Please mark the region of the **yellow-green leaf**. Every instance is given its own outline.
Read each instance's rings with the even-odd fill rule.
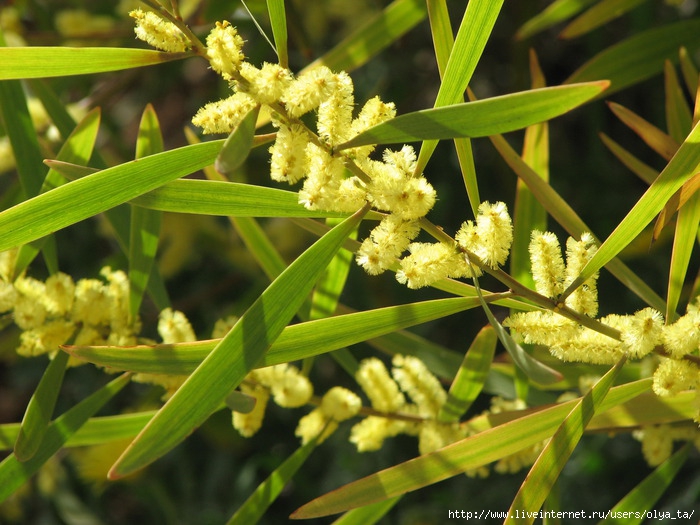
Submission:
[[[583,35],[628,12],[647,0],[601,0],[599,3],[589,9],[566,26],[559,36],[565,39],[572,39]]]

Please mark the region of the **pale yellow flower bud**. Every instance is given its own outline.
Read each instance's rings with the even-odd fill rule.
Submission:
[[[356,256],[357,263],[361,266],[371,275],[377,275],[389,268],[404,251],[409,247],[410,241],[416,237],[420,231],[420,227],[417,221],[406,221],[392,214],[384,218],[371,232],[369,237],[364,240]]]
[[[75,290],[75,285],[72,278],[68,275],[61,272],[58,272],[47,279],[45,283],[45,294],[43,297],[44,304],[49,314],[58,315],[63,315],[72,310]]]
[[[313,393],[313,386],[307,377],[301,374],[297,367],[284,363],[275,366],[263,368],[256,370],[254,374],[255,379],[270,389],[276,404],[283,407],[290,408],[300,407],[308,403]]]
[[[9,311],[13,309],[18,295],[16,290],[13,284],[4,281],[0,281],[0,313]]]
[[[385,439],[399,434],[404,430],[406,426],[405,422],[377,416],[369,416],[353,426],[351,430],[350,438],[350,442],[356,445],[358,452],[376,451],[381,448]]]
[[[164,343],[168,343],[191,342],[196,340],[196,336],[192,327],[185,315],[179,311],[175,311],[171,308],[166,308],[159,314],[158,331]]]
[[[680,359],[685,355],[694,351],[700,346],[700,311],[696,305],[692,304],[688,306],[687,313],[681,317],[673,324],[664,326],[662,339],[665,348],[673,358]]]
[[[221,75],[224,79],[229,80],[235,72],[237,72],[241,64],[245,57],[242,51],[244,41],[235,28],[226,21],[222,22],[217,22],[215,26],[208,35],[206,41],[207,49],[207,53],[212,69]]]
[[[598,250],[594,239],[589,232],[582,233],[580,241],[570,238],[567,240],[566,249],[566,278],[565,285],[567,286],[577,278],[583,268]],[[596,315],[598,311],[597,292],[596,282],[598,277],[598,271],[594,275],[589,278],[570,295],[566,299],[565,304],[576,311],[592,317]]]
[[[411,253],[401,260],[401,268],[396,274],[396,280],[412,289],[428,286],[437,281],[449,277],[455,277],[464,275],[464,259],[452,247],[442,243],[411,243],[408,248]]]
[[[76,284],[73,308],[72,317],[75,322],[80,322],[95,326],[103,324],[108,324],[110,320],[111,306],[110,299],[108,295],[107,287],[100,281],[95,279],[82,279]]]
[[[342,142],[349,138],[351,130],[352,114],[354,106],[354,98],[353,94],[354,88],[352,81],[348,74],[344,72],[336,73],[334,80],[335,88],[328,98],[321,103],[318,108],[317,127],[319,136],[328,144],[333,146]]]
[[[190,48],[190,42],[175,24],[163,19],[151,11],[144,11],[139,8],[130,12],[129,15],[136,20],[135,33],[137,38],[158,49],[168,52],[183,52]]]
[[[646,426],[640,431],[633,432],[634,437],[642,442],[642,452],[647,463],[652,467],[658,466],[671,456],[673,449],[673,439],[668,425],[661,425],[657,426]]]
[[[227,335],[230,330],[231,330],[238,320],[238,317],[234,315],[230,315],[225,318],[216,321],[212,331],[212,338],[219,339],[217,338],[222,338]]]
[[[14,273],[17,259],[18,249],[12,249],[6,251],[0,252],[0,278],[6,282],[10,282],[14,280]]]
[[[352,121],[351,125],[350,138],[370,128],[396,116],[396,109],[394,103],[384,103],[377,95],[371,99],[367,101],[356,118]],[[355,157],[365,158],[375,149],[375,145],[369,145],[351,149]]]
[[[458,244],[476,255],[485,263],[494,269],[505,262],[508,256],[512,242],[512,223],[505,204],[501,202],[492,203],[482,202],[479,207],[475,225],[470,221],[464,223],[456,236]]]
[[[71,322],[60,320],[45,323],[33,329],[24,331],[20,337],[20,345],[17,349],[17,354],[28,357],[59,351],[59,345],[65,344],[73,334],[75,327]]]

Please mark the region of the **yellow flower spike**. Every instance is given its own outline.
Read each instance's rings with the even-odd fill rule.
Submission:
[[[403,391],[408,394],[418,407],[419,416],[428,417],[436,417],[440,409],[447,399],[447,395],[436,377],[432,374],[421,360],[412,356],[404,356],[396,354],[392,361],[392,375]]]
[[[401,260],[401,268],[396,274],[396,280],[412,289],[424,287],[444,278],[461,276],[464,272],[463,259],[452,247],[442,243],[411,243],[408,248],[411,253]]]
[[[566,279],[565,286],[571,284],[578,276],[585,265],[593,256],[597,250],[594,239],[589,232],[582,233],[580,241],[570,238],[567,240],[566,249]],[[570,295],[566,298],[566,305],[578,312],[579,312],[594,318],[598,311],[597,292],[596,282],[599,275],[597,271]]]
[[[96,326],[109,323],[110,315],[110,301],[107,292],[107,288],[104,283],[96,279],[81,279],[76,284],[72,315],[73,321],[77,323],[81,322],[89,325]]]
[[[330,418],[324,414],[323,410],[319,407],[314,410],[305,416],[301,418],[295,431],[295,435],[302,439],[302,445],[306,444],[318,436],[316,443],[319,444],[326,440],[338,427],[338,422]]]
[[[190,42],[175,24],[165,20],[153,12],[137,9],[130,12],[128,15],[135,19],[136,23],[134,30],[137,38],[160,50],[168,52],[182,52],[187,51],[190,47]]]
[[[302,406],[308,403],[313,393],[313,386],[307,377],[301,374],[298,368],[288,364],[285,363],[256,370],[253,378],[269,388],[276,404],[282,407],[290,408],[294,408]]]
[[[204,134],[227,134],[234,130],[240,123],[248,112],[254,108],[256,104],[255,100],[247,94],[239,92],[225,99],[207,104],[198,110],[196,114],[192,119],[192,123],[196,126],[201,127]]]
[[[559,242],[555,234],[551,232],[542,232],[534,230],[531,234],[531,240],[529,245],[529,249],[532,273],[537,292],[547,297],[556,297],[564,291],[565,267],[563,260]]]
[[[16,290],[13,284],[4,281],[0,281],[0,313],[8,312],[13,309],[17,300],[18,295]]]
[[[639,431],[634,432],[633,436],[642,442],[642,452],[647,463],[652,467],[658,466],[671,456],[673,448],[673,439],[671,434],[669,425],[659,425],[657,426],[648,426]]]
[[[307,156],[306,152],[308,141],[308,136],[303,127],[299,124],[292,124],[290,125],[280,124],[275,143],[269,149],[271,156],[271,164],[270,175],[273,180],[293,184],[305,177],[307,173]]]
[[[222,76],[225,80],[230,80],[235,73],[239,70],[241,64],[245,58],[242,49],[244,42],[242,38],[238,33],[235,27],[231,26],[228,21],[218,22],[206,38],[207,54],[212,69]]]
[[[75,290],[75,285],[72,278],[69,275],[59,272],[48,277],[45,283],[45,292],[42,299],[48,313],[54,315],[64,315],[72,310]]]
[[[382,361],[377,358],[368,358],[361,361],[360,365],[355,374],[356,380],[368,397],[373,407],[378,411],[387,413],[399,410],[406,402],[404,395],[401,392],[396,382],[392,379]]]
[[[341,72],[334,75],[333,81],[335,88],[327,99],[318,106],[317,128],[319,136],[330,146],[338,145],[350,138],[354,98],[353,94],[354,88],[351,78],[347,73]]]
[[[480,258],[486,264],[495,269],[504,263],[508,256],[512,242],[512,222],[505,204],[501,202],[494,203],[482,202],[479,207],[476,222],[468,221],[463,224],[456,236],[457,243],[463,248],[470,251]]]
[[[358,452],[364,452],[375,451],[381,449],[385,439],[389,437],[393,437],[401,433],[406,429],[406,422],[377,416],[368,416],[351,428],[350,442],[356,445]]]
[[[290,83],[288,88],[281,97],[281,100],[284,104],[290,117],[295,118],[315,109],[332,95],[336,87],[337,80],[336,76],[330,69],[325,66],[320,66],[304,73]]]
[[[388,215],[371,232],[369,237],[364,240],[356,255],[357,264],[361,266],[371,275],[377,275],[388,269],[403,252],[409,247],[410,241],[416,237],[420,231],[420,227],[417,221],[406,221],[394,215]]]
[[[662,337],[664,346],[670,356],[679,359],[685,355],[694,351],[700,346],[700,310],[696,305],[692,304],[687,307],[687,313],[681,317],[673,324],[664,326]]]
[[[270,104],[278,102],[287,88],[288,88],[293,79],[292,73],[288,69],[284,68],[279,65],[265,62],[260,70],[248,62],[242,62],[240,65],[239,74],[249,83],[246,85],[239,83],[236,88],[241,92],[245,92],[258,102],[264,104]]]

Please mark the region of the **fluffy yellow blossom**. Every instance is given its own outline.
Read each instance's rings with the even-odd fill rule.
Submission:
[[[697,349],[700,345],[700,309],[694,304],[690,304],[687,309],[687,313],[672,324],[664,326],[662,338],[664,346],[671,356],[680,359],[686,354],[690,353]]]
[[[45,293],[43,297],[43,301],[48,313],[54,315],[64,315],[72,310],[75,290],[75,285],[72,278],[69,275],[59,272],[50,276],[45,283]]]
[[[137,9],[130,12],[129,15],[136,20],[136,24],[134,30],[137,38],[160,50],[168,52],[183,52],[190,48],[190,42],[175,24],[163,19],[153,12]]]
[[[325,66],[319,66],[304,73],[297,78],[293,80],[281,98],[290,117],[295,118],[315,109],[332,95],[336,88],[337,82],[337,77],[330,69]]]
[[[198,111],[191,121],[194,125],[201,127],[204,134],[208,134],[229,133],[237,127],[249,111],[251,111],[256,105],[255,100],[245,93],[238,92],[225,99],[207,104]]]
[[[16,299],[13,314],[15,324],[23,330],[29,330],[41,327],[45,322],[47,315],[46,309],[40,299],[29,294],[20,292]],[[26,292],[28,291],[25,287],[22,291]],[[43,283],[40,283],[43,287]]]
[[[392,361],[392,375],[403,391],[407,393],[416,404],[421,416],[426,417],[436,418],[440,409],[447,399],[447,395],[437,379],[420,359],[410,356],[395,355]]]
[[[308,135],[300,124],[292,124],[288,126],[280,123],[275,142],[269,149],[271,156],[271,164],[270,175],[273,180],[286,182],[293,184],[306,176],[307,162],[307,155],[306,151],[308,142]]]
[[[233,74],[237,72],[241,64],[245,57],[242,51],[244,41],[235,28],[226,21],[217,23],[206,38],[207,54],[212,69],[222,76],[226,80],[231,79]]]
[[[355,374],[355,378],[370,400],[372,407],[379,411],[388,413],[398,411],[406,402],[406,401],[396,382],[392,379],[382,361],[376,358],[367,358],[362,361]]]
[[[361,266],[371,275],[377,275],[389,268],[408,247],[410,243],[420,232],[420,227],[417,221],[406,221],[394,215],[388,215],[371,231],[370,236],[364,240],[356,255],[356,261]]]
[[[648,426],[643,428],[643,430],[635,432],[634,437],[642,442],[642,452],[647,463],[653,467],[658,466],[671,456],[673,449],[673,438],[670,430],[672,428],[668,425],[660,425],[658,426]]]
[[[360,398],[350,390],[342,387],[333,387],[324,395],[321,401],[321,410],[325,416],[339,422],[350,418],[356,415],[359,411],[362,405]]]
[[[9,311],[13,309],[17,299],[17,292],[13,284],[4,281],[0,281],[0,313]]]
[[[377,95],[366,102],[356,118],[351,122],[350,138],[370,128],[396,116],[396,109],[394,103],[384,103]],[[351,149],[355,157],[366,158],[375,149],[375,145],[369,145]]]
[[[109,323],[111,310],[110,300],[107,292],[107,288],[102,281],[94,279],[82,279],[76,284],[72,315],[72,319],[76,322],[80,322],[95,326]]]
[[[26,357],[55,352],[59,349],[59,345],[65,344],[73,334],[75,327],[73,323],[63,320],[57,320],[44,323],[39,326],[24,331],[20,337],[20,345],[17,349],[18,354]]]
[[[318,106],[317,127],[318,134],[328,145],[333,146],[348,139],[351,132],[352,115],[354,106],[353,85],[352,81],[348,74],[343,71],[334,75],[335,88],[327,99]]]
[[[236,323],[238,321],[238,317],[234,315],[230,315],[225,318],[217,320],[212,331],[212,338],[222,338],[226,336]]]
[[[252,437],[261,427],[264,417],[265,411],[270,395],[269,390],[261,385],[248,385],[244,383],[240,386],[240,391],[255,398],[255,404],[253,410],[248,413],[241,413],[234,411],[232,413],[232,423],[234,428],[244,437]]]
[[[393,437],[403,432],[406,426],[405,422],[378,416],[368,416],[351,428],[350,442],[356,445],[358,452],[366,452],[380,450],[386,438]]]
[[[172,310],[172,308],[166,308],[159,314],[158,332],[164,343],[168,343],[191,342],[197,340],[193,329],[185,315],[181,312]]]
[[[672,396],[682,391],[696,387],[700,378],[700,371],[696,365],[689,361],[681,359],[672,359],[662,358],[661,362],[654,373],[652,387],[655,393],[660,396]]]
[[[456,235],[456,240],[461,247],[474,253],[485,263],[494,269],[505,262],[508,256],[512,242],[512,222],[505,204],[501,202],[494,203],[482,202],[479,207],[475,225],[472,221],[465,222]]]
[[[319,407],[314,410],[305,416],[301,418],[295,431],[295,435],[301,438],[302,444],[306,444],[316,437],[318,445],[326,440],[338,427],[338,422],[329,418],[324,414],[323,410]]]
[[[269,388],[276,404],[283,407],[290,408],[300,407],[308,403],[313,393],[313,386],[307,377],[301,374],[297,367],[285,363],[255,370],[252,378]]]
[[[587,232],[583,232],[579,241],[569,237],[566,246],[566,275],[565,286],[571,284],[579,275],[583,268],[596,252],[597,248],[593,236]],[[594,318],[598,311],[596,282],[598,277],[597,271],[572,293],[566,299],[565,304],[576,311]]]
[[[560,245],[556,235],[551,232],[541,232],[536,230],[532,232],[529,247],[532,274],[536,287],[537,292],[547,297],[556,297],[564,291],[565,267],[562,257]]]
[[[466,437],[466,430],[462,428],[457,424],[451,424],[441,423],[434,421],[427,421],[420,425],[419,440],[419,453],[423,455],[433,452]]]
[[[12,249],[6,251],[0,252],[0,278],[6,282],[12,282],[14,279],[14,275],[17,259],[18,249]]]
[[[646,308],[637,312],[629,318],[628,329],[622,332],[622,340],[632,358],[641,358],[654,350],[654,348],[662,342],[663,322],[663,317],[661,313],[651,308]]]
[[[271,104],[279,101],[282,95],[292,81],[293,77],[289,70],[279,65],[265,62],[260,70],[248,62],[241,62],[239,74],[247,81],[247,85],[238,84],[238,90],[248,94],[259,103],[266,104]]]
[[[459,277],[467,274],[467,268],[461,255],[456,252],[454,248],[444,243],[411,243],[408,248],[411,254],[401,259],[401,268],[396,274],[396,278],[400,283],[405,284],[411,289],[415,289],[427,286],[441,279],[449,277]]]

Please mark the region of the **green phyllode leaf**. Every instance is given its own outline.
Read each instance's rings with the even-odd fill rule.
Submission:
[[[555,0],[537,15],[526,22],[516,33],[516,39],[522,40],[547,29],[579,13],[589,5],[594,3],[598,0]]]
[[[367,206],[326,234],[299,257],[266,289],[172,397],[167,402],[112,467],[109,476],[114,479],[130,473],[152,462],[170,450],[206,420],[227,395],[237,387],[248,372],[260,364],[270,346],[279,336],[306,298],[308,293],[349,234],[360,222],[367,210]]]
[[[421,456],[353,482],[320,497],[299,508],[290,516],[294,519],[306,519],[334,514],[385,500],[435,483],[507,456],[550,437],[578,402],[574,400],[565,403],[541,409],[454,443],[432,453]],[[650,388],[650,381],[640,381],[612,388],[598,409],[601,413],[636,396]]]
[[[316,439],[299,448],[277,468],[271,473],[266,480],[259,485],[253,493],[228,521],[226,525],[246,525],[257,523],[268,508],[277,498],[285,486],[304,463],[316,446]]]
[[[253,140],[255,129],[260,107],[257,106],[248,112],[235,129],[234,129],[226,140],[216,160],[215,165],[217,171],[224,175],[229,175],[239,168],[245,161],[253,145]]]
[[[504,524],[521,523],[533,523],[535,519],[535,512],[539,510],[550,493],[557,479],[577,445],[591,419],[600,408],[627,358],[623,357],[581,398],[577,402],[542,451],[513,500]],[[513,517],[518,509],[527,509],[533,515],[517,519]]]
[[[154,263],[158,247],[162,216],[162,212],[143,208],[131,205],[129,253],[129,314],[132,321],[136,317],[152,271],[154,271]],[[162,135],[159,122],[155,111],[152,105],[148,104],[143,112],[138,133],[135,158],[139,159],[162,152],[164,148]]]
[[[700,44],[700,19],[695,18],[648,30],[637,34],[599,53],[579,68],[567,79],[566,83],[575,83],[606,79],[612,84],[605,95],[609,95],[646,79],[660,72],[666,59],[676,61],[679,47],[684,46],[691,50],[697,49]]]
[[[340,150],[370,144],[385,144],[437,139],[447,139],[459,137],[483,137],[520,129],[561,115],[597,96],[607,87],[608,82],[603,81],[577,85],[561,86],[531,90],[477,101],[425,110],[402,115],[366,130],[347,142],[340,144],[336,149]]]
[[[572,39],[583,35],[628,12],[647,0],[601,0],[594,6],[589,9],[566,26],[559,36],[565,39]]]
[[[278,62],[281,67],[288,68],[287,32],[287,25],[284,0],[267,0],[267,6],[278,58]]]
[[[268,366],[310,357],[382,336],[405,328],[438,319],[476,307],[480,304],[477,298],[448,298],[364,311],[320,319],[287,326],[272,344],[258,366]],[[189,343],[164,344],[152,346],[112,347],[88,346],[62,346],[64,351],[98,365],[118,370],[127,370],[136,372],[181,375],[192,373],[222,340],[209,340]],[[454,370],[450,370],[449,377],[454,377]]]
[[[27,243],[123,203],[168,182],[193,172],[213,162],[223,141],[213,141],[180,148],[122,164],[76,180],[30,199],[0,213],[0,251]]]
[[[11,495],[46,463],[86,421],[129,382],[130,374],[123,374],[70,409],[50,424],[46,430],[42,441],[32,458],[21,463],[13,453],[0,463],[0,502],[4,501]]]
[[[69,356],[63,352],[58,352],[50,362],[43,376],[29,402],[18,434],[14,449],[14,454],[19,461],[23,462],[32,458],[40,447],[52,416],[61,386]]]
[[[11,47],[0,48],[0,80],[15,79],[46,78],[108,72],[152,65],[184,58],[192,55],[188,53],[168,53],[152,50],[104,47],[36,47]]]
[[[696,124],[677,152],[659,176],[605,241],[562,296],[567,296],[588,278],[611,260],[641,232],[662,209],[675,192],[693,175],[700,169],[700,125]]]

